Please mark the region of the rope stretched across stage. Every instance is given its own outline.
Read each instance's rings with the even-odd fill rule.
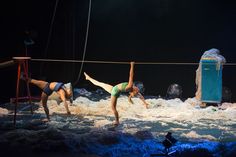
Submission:
[[[35,58],[31,58],[30,61],[37,62],[57,62],[74,63],[84,63],[101,64],[128,64],[131,62],[125,61],[111,61],[93,60],[77,60],[55,59],[49,59]],[[199,65],[199,63],[195,62],[135,62],[135,64],[142,65]],[[11,60],[7,61],[0,63],[0,68],[3,68],[9,66],[14,65],[14,60]],[[223,65],[230,66],[236,66],[236,63],[226,63]]]

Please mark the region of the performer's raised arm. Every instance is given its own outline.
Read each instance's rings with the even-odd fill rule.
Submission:
[[[133,82],[134,70],[134,66],[135,62],[130,62],[130,67],[129,78],[128,85],[126,87],[126,91],[130,90],[133,86]]]

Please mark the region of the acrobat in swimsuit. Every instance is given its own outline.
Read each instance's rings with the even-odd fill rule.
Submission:
[[[125,90],[128,84],[128,82],[125,82],[121,84],[121,91],[118,87],[118,85],[114,86],[112,89],[111,94],[112,96],[119,97],[121,92],[128,92]]]

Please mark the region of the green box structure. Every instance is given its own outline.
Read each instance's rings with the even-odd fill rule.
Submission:
[[[201,60],[201,100],[202,102],[211,103],[221,103],[222,97],[222,64],[218,63],[217,60],[204,58],[206,59],[204,59]]]

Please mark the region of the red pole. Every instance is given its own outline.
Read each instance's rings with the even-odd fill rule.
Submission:
[[[14,127],[16,123],[16,115],[18,103],[19,91],[19,82],[20,78],[21,66],[21,62],[18,62],[18,68],[17,79],[16,94],[16,100],[14,114]]]

